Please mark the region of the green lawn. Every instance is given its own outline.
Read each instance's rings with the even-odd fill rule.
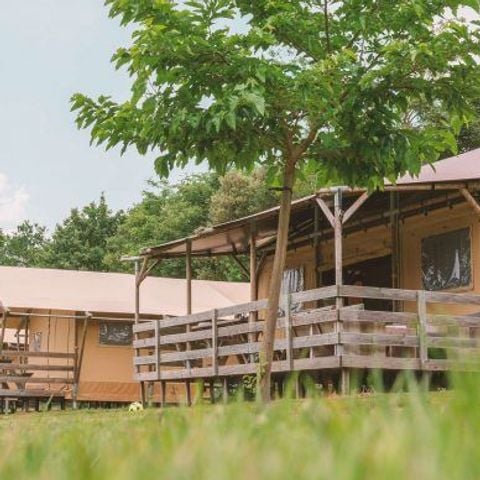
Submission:
[[[478,378],[466,378],[453,392],[396,394],[279,401],[264,409],[252,403],[155,410],[141,412],[84,410],[78,412],[22,413],[0,417],[0,479],[116,479],[157,479],[161,478],[193,480],[200,479],[398,479],[480,479],[480,391]]]

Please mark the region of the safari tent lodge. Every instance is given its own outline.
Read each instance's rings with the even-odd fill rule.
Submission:
[[[392,373],[405,370],[421,373],[427,377],[433,372],[455,369],[467,370],[475,368],[480,345],[478,337],[480,326],[480,153],[478,149],[423,167],[418,177],[405,176],[377,191],[369,192],[361,188],[336,187],[323,189],[312,195],[293,202],[286,267],[283,280],[281,304],[278,316],[273,369],[274,387],[281,390],[281,382],[292,372],[307,372],[317,384],[325,386],[330,382],[343,393],[350,390],[351,371],[366,372],[375,369]],[[193,258],[229,255],[241,262],[250,282],[250,302],[224,308],[220,305],[177,318],[142,321],[139,314],[134,328],[135,378],[143,386],[159,382],[165,388],[170,381],[186,381],[202,380],[214,390],[214,384],[228,392],[228,382],[256,372],[276,236],[278,207],[257,214],[219,225],[195,235],[141,251],[142,264],[136,284],[136,292],[143,291],[143,281],[150,266],[168,258],[187,257],[187,298],[193,272],[188,268]],[[143,313],[143,305],[136,308]]]
[[[25,408],[33,401],[37,409],[40,401],[48,402],[59,401],[62,406],[68,401],[77,405],[81,402],[116,404],[129,403],[140,399],[139,387],[133,378],[132,326],[135,319],[135,301],[132,295],[135,276],[125,274],[8,267],[0,267],[0,314],[2,318],[0,346],[0,401],[23,401]],[[185,291],[186,280],[149,277],[142,285],[142,316],[136,319],[144,321],[184,315],[187,311]],[[195,281],[190,286],[193,293],[193,302],[189,307],[192,312],[204,311],[217,306],[226,307],[248,300],[248,284],[223,282]],[[184,385],[171,383],[163,398],[167,402],[177,403],[184,399]]]

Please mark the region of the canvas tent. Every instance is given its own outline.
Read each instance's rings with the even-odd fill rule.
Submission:
[[[330,370],[343,374],[348,369],[385,368],[431,371],[451,368],[446,358],[429,358],[435,353],[432,345],[442,344],[448,352],[455,351],[457,356],[468,351],[480,352],[480,343],[469,336],[478,334],[480,321],[477,317],[480,303],[480,148],[421,167],[418,177],[407,175],[374,191],[356,187],[332,186],[293,202],[288,237],[288,249],[282,294],[308,300],[291,304],[287,316],[284,309],[279,310],[278,333],[274,370],[279,376],[295,370],[308,370],[315,373]],[[162,348],[156,358],[138,353],[139,381],[162,381],[179,378],[223,379],[256,372],[256,355],[263,326],[261,322],[271,274],[279,211],[277,207],[236,220],[217,225],[189,237],[144,249],[141,253],[145,265],[171,258],[209,257],[223,255],[249,255],[250,304],[226,310],[242,316],[242,322],[221,334],[222,340],[230,342],[228,349],[214,350],[208,364],[201,356],[211,353],[190,341],[190,347],[198,354],[189,353],[189,364],[173,374],[159,368],[152,374],[152,364],[163,368]],[[215,324],[216,316],[207,311],[201,314],[180,317],[174,323],[185,330],[185,342],[195,337],[187,332],[200,320]],[[167,344],[169,331],[160,324],[158,331],[153,331],[154,324],[135,326],[134,331],[149,337],[154,344],[158,335]],[[456,332],[454,338],[442,338],[436,327],[428,322],[454,322],[455,327],[469,325],[469,329],[448,330],[443,336]],[[240,365],[231,366],[224,358],[231,352],[246,354]],[[394,337],[392,326],[406,324],[410,327]],[[344,307],[361,305],[364,311],[345,311]],[[392,353],[406,351],[410,358],[392,357]],[[167,357],[181,366],[182,355]],[[213,329],[210,344],[216,345],[218,333]],[[291,321],[310,329],[297,329],[286,323]],[[332,313],[321,309],[333,307]],[[418,334],[423,330],[432,336]]]
[[[130,402],[139,399],[138,385],[133,381],[133,350],[131,344],[131,326],[133,321],[135,300],[132,291],[135,276],[126,274],[11,267],[0,267],[0,299],[6,325],[4,340],[16,330],[26,333],[27,341],[18,342],[16,355],[14,341],[9,343],[0,354],[4,388],[0,391],[12,397],[13,393],[3,391],[13,389],[20,384],[19,390],[33,390],[39,394],[42,390],[59,392],[68,399],[74,396],[80,401]],[[146,279],[141,298],[142,304],[141,319],[180,315],[186,313],[185,280],[153,277]],[[248,284],[238,283],[200,281],[192,281],[192,311],[199,311],[219,305],[228,306],[248,299]],[[176,388],[173,384],[168,395],[174,400]],[[28,369],[35,364],[35,370]]]

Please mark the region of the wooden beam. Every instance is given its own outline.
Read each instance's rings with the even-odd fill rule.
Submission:
[[[342,193],[341,189],[338,189],[335,194],[334,201],[334,212],[335,214],[333,223],[334,231],[335,257],[335,284],[340,287],[343,283],[343,270],[342,259],[343,255],[342,242],[342,218],[343,214],[342,207]]]
[[[370,196],[369,192],[365,192],[359,196],[355,201],[345,212],[342,219],[342,223],[345,224],[356,212],[368,199]]]
[[[187,238],[186,243],[186,296],[187,294],[186,303],[186,311],[187,315],[191,315],[192,311],[192,254],[191,256],[192,251],[191,240]],[[187,406],[191,406],[191,387],[190,382],[188,379],[185,383],[186,402]],[[189,371],[191,368],[191,363],[189,359],[185,362],[185,366]],[[187,322],[186,327],[186,333],[189,333],[191,330],[191,324]],[[187,341],[186,346],[187,351],[191,350],[191,343]]]
[[[3,310],[2,315],[2,324],[0,336],[0,353],[4,352],[3,351],[3,348],[5,336],[6,325],[7,321],[8,312],[7,310]]]
[[[256,241],[256,237],[252,227],[250,234],[250,250],[249,261],[250,293],[250,301],[256,301],[257,299],[258,286],[257,285],[257,262]],[[257,312],[252,310],[249,314],[249,323],[252,324],[257,321]],[[249,343],[256,341],[256,334],[251,332],[248,336]],[[254,357],[250,355],[250,361],[253,362],[254,361]]]
[[[78,384],[80,379],[81,369],[83,362],[87,331],[90,318],[91,320],[91,315],[88,311],[84,320],[81,338],[80,342],[79,353],[77,361],[76,369],[75,374],[75,384],[79,385]]]
[[[187,238],[186,245],[186,292],[187,298],[186,302],[187,308],[187,315],[192,314],[192,268],[191,253],[192,249],[191,244],[191,240]]]
[[[318,205],[333,228],[335,228],[335,218],[330,209],[324,200],[320,197],[316,197],[316,201]]]
[[[480,206],[476,200],[472,195],[467,188],[463,188],[459,190],[465,198],[467,202],[471,205],[477,214],[478,215],[480,215]]]
[[[232,252],[230,255],[235,261],[239,266],[241,270],[242,274],[246,281],[250,279],[250,272],[249,270],[237,256],[237,254]]]

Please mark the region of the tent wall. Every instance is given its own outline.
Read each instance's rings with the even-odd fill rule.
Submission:
[[[139,392],[138,383],[133,381],[134,374],[133,365],[133,351],[131,345],[124,346],[99,344],[99,322],[95,320],[88,326],[83,362],[81,370],[78,400],[105,401],[134,401],[139,399]]]
[[[422,289],[421,244],[422,239],[437,234],[467,227],[471,229],[472,284],[468,287],[457,290],[463,292],[470,291],[480,293],[480,268],[478,260],[480,256],[480,228],[478,216],[471,206],[466,203],[461,203],[450,208],[446,208],[411,217],[400,223],[400,281],[399,288],[412,289]],[[351,265],[367,260],[386,256],[392,254],[392,237],[390,225],[387,224],[351,234],[343,238],[343,260],[345,269]],[[286,268],[304,268],[305,282],[305,289],[317,288],[315,270],[315,250],[313,245],[300,248],[289,250],[286,261]],[[320,273],[334,269],[334,255],[333,240],[320,243],[320,251],[318,268]],[[264,298],[268,297],[268,282],[271,274],[273,255],[265,261],[259,276],[258,298]],[[457,305],[446,312],[443,306],[443,312],[448,313],[466,311]],[[361,218],[361,211],[349,221],[354,222]],[[348,279],[344,278],[344,283],[348,283]],[[410,305],[405,305],[405,309],[409,309]]]

